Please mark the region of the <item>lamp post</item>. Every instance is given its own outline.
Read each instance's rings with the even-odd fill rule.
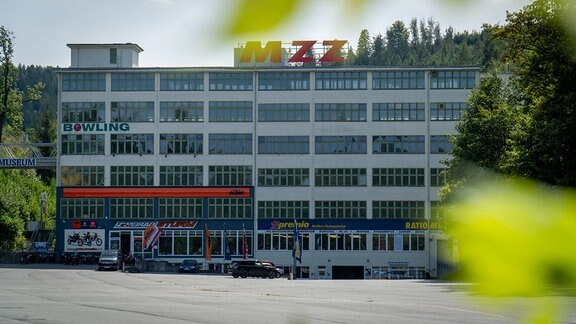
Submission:
[[[40,216],[41,230],[43,230],[45,229],[44,222],[44,214],[46,211],[46,207],[48,195],[45,191],[43,191],[40,196],[41,206],[41,214]]]

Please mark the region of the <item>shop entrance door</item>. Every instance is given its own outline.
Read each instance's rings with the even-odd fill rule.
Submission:
[[[132,241],[131,235],[132,237],[131,232],[122,232],[121,235],[120,251],[123,256],[131,254],[131,239]]]

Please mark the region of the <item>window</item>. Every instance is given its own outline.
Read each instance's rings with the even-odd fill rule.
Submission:
[[[476,71],[432,71],[430,75],[430,87],[433,89],[473,89],[476,85]]]
[[[60,219],[102,219],[105,217],[104,212],[104,198],[62,198],[60,201]]]
[[[366,121],[366,104],[362,103],[317,103],[315,106],[315,121]]]
[[[61,155],[104,155],[104,134],[63,134],[61,137]]]
[[[275,122],[279,121],[300,122],[308,122],[310,119],[310,107],[309,103],[281,103],[277,104],[258,104],[258,122]]]
[[[425,185],[424,178],[424,168],[373,168],[373,186],[394,187],[422,187]]]
[[[390,136],[373,136],[372,152],[375,154],[425,154],[425,143],[424,141],[425,137],[416,135],[404,136],[388,135]]]
[[[367,152],[366,136],[315,136],[315,154],[366,154]]]
[[[321,187],[325,187],[360,186],[367,186],[366,169],[362,168],[316,168],[315,171],[315,186]]]
[[[293,249],[293,237],[294,239],[293,231],[273,231],[275,232],[258,233],[258,250],[280,250],[289,251]],[[302,250],[309,250],[309,243],[311,235],[312,234],[299,232],[299,237],[301,244]]]
[[[61,186],[104,186],[104,166],[62,166],[60,176],[61,174]]]
[[[211,219],[247,219],[252,218],[252,200],[244,198],[209,198],[208,201],[208,217]]]
[[[316,250],[325,250],[329,251],[346,250],[367,250],[367,234],[363,233],[347,232],[342,233],[317,233],[315,237],[316,237]]]
[[[159,255],[176,255],[197,256],[201,256],[203,253],[203,231],[194,230],[189,231],[185,230],[163,230],[160,235],[158,242],[159,251],[158,251]]]
[[[437,187],[439,187],[443,185],[446,181],[446,173],[447,169],[445,168],[431,168],[430,171],[430,186]]]
[[[160,134],[160,154],[202,154],[203,150],[203,134]]]
[[[408,234],[404,234],[404,243],[408,237],[410,243],[409,244],[408,248],[407,249],[405,244],[404,246],[404,250],[413,251],[424,251],[425,249],[425,235],[422,233],[412,233]]]
[[[372,106],[372,121],[425,121],[425,103],[374,103]]]
[[[390,71],[388,72],[372,72],[372,85],[374,90],[399,89],[425,89],[424,79],[425,80],[423,71]]]
[[[430,153],[433,154],[449,154],[452,150],[452,143],[449,135],[431,135],[430,138]]]
[[[202,219],[202,198],[159,198],[159,218],[170,219]]]
[[[209,154],[252,154],[252,134],[209,134]]]
[[[151,219],[153,218],[153,198],[110,198],[110,219],[144,219],[146,218]]]
[[[376,251],[394,251],[395,249],[395,239],[394,233],[380,232],[374,232],[372,235],[372,249]]]
[[[154,166],[111,166],[110,169],[111,186],[154,186]]]
[[[258,136],[258,154],[310,154],[310,140],[308,136]]]
[[[349,219],[367,219],[367,212],[366,201],[315,201],[315,217],[322,219],[331,218],[340,219],[344,218]]]
[[[430,201],[430,219],[435,220],[441,219],[446,217],[446,211],[443,207],[440,201]]]
[[[373,241],[373,250],[378,251],[425,251],[425,233],[404,233],[402,234],[386,232],[374,232],[372,237]]]
[[[430,121],[454,121],[461,120],[462,115],[464,111],[468,109],[468,104],[464,102],[450,102],[446,103],[430,103]]]
[[[209,122],[252,122],[252,106],[253,106],[251,101],[209,101]]]
[[[160,122],[204,122],[203,102],[199,101],[176,101],[174,102],[160,102]]]
[[[242,256],[243,252],[244,234],[245,233],[246,244],[249,250],[252,245],[252,231],[244,231],[230,230],[226,230],[226,242],[223,243],[227,245],[225,245],[220,253],[217,253],[224,255],[227,247],[229,252],[231,256]],[[250,251],[247,251],[247,254],[250,255]],[[224,240],[224,236],[222,239]]]
[[[214,186],[248,186],[252,185],[252,166],[209,166],[209,185]]]
[[[297,218],[309,218],[309,201],[305,200],[299,201],[273,200],[275,201],[258,201],[258,218],[276,218],[289,219],[291,220]]]
[[[62,103],[62,119],[61,119],[63,123],[81,122],[105,122],[105,107],[104,102],[69,102],[67,103]]]
[[[204,91],[204,73],[187,73],[183,72],[181,73],[160,73],[160,91]]]
[[[367,90],[367,72],[318,72],[315,74],[316,82],[316,90]]]
[[[201,166],[183,165],[185,166],[160,166],[160,186],[203,186],[203,167]]]
[[[154,154],[154,134],[111,134],[111,154],[115,155],[116,154]]]
[[[111,48],[109,51],[109,63],[112,64],[117,64],[117,49],[115,48]]]
[[[271,168],[265,169],[260,168],[262,169],[258,169],[258,186],[267,187],[275,187],[304,186],[309,186],[309,169],[305,168],[279,168],[275,169]]]
[[[106,91],[105,73],[73,73],[67,74],[62,74],[62,92],[75,91]]]
[[[260,72],[258,76],[259,85],[258,89],[262,91],[271,90],[310,90],[310,76],[309,72]]]
[[[214,72],[209,74],[209,91],[253,91],[253,74],[248,72],[229,73],[225,72]]]
[[[131,72],[126,73],[111,73],[111,91],[155,91],[155,77],[154,73],[143,73],[141,72],[137,73]]]
[[[116,122],[154,122],[154,102],[111,102],[111,121]]]
[[[425,206],[424,201],[373,201],[373,219],[425,219]]]

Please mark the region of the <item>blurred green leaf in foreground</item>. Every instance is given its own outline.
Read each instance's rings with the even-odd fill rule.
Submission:
[[[457,202],[448,209],[449,220],[447,230],[450,236],[458,240],[458,248],[462,279],[471,282],[474,290],[481,295],[492,297],[543,297],[532,299],[534,308],[530,310],[534,317],[531,322],[547,323],[559,315],[556,306],[549,296],[574,295],[576,286],[576,192],[571,190],[542,186],[528,181],[496,180],[474,188],[467,189]]]

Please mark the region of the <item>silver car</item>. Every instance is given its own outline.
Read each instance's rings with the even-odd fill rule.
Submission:
[[[120,250],[103,250],[99,258],[98,265],[98,271],[108,269],[116,271],[122,268],[122,256]]]

